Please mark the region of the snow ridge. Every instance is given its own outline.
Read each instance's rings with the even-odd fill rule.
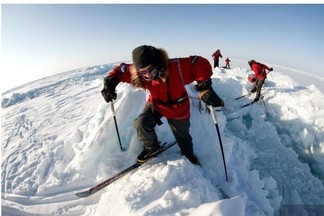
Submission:
[[[178,146],[174,146],[138,169],[89,198],[78,199],[74,194],[110,177],[132,164],[142,147],[136,136],[132,121],[142,111],[147,93],[122,82],[117,88],[118,97],[114,102],[122,144],[126,151],[121,153],[119,146],[111,111],[110,104],[105,103],[100,94],[103,79],[106,74],[116,64],[110,64],[71,71],[42,79],[3,94],[1,123],[2,145],[1,169],[2,213],[22,215],[43,214],[82,215],[153,215],[275,215],[284,210],[284,206],[298,206],[311,213],[317,213],[324,204],[324,99],[323,95],[314,85],[303,86],[275,69],[265,82],[264,100],[245,108],[239,107],[253,99],[253,95],[236,101],[236,97],[248,93],[251,87],[247,80],[247,75],[252,72],[244,68],[223,69],[218,68],[214,69],[212,79],[214,89],[225,100],[226,108],[216,113],[223,142],[229,178],[229,182],[225,181],[224,170],[215,126],[206,109],[198,110],[197,92],[193,90],[193,84],[186,86],[188,92],[191,97],[191,131],[195,151],[202,167],[192,165],[180,152]],[[174,139],[166,120],[162,119],[164,124],[156,128],[160,141],[170,141]],[[219,188],[232,197],[223,201]]]

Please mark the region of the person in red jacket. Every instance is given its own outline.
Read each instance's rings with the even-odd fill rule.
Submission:
[[[261,95],[261,89],[267,77],[267,71],[265,70],[272,71],[273,71],[273,68],[269,68],[267,65],[254,61],[256,60],[251,60],[247,62],[250,66],[251,70],[255,73],[254,76],[254,77],[249,76],[249,80],[251,79],[254,83],[254,87],[252,88],[251,93],[257,92],[254,102],[257,102],[259,99]]]
[[[212,56],[214,60],[214,68],[219,67],[219,58],[223,58],[219,49],[215,51],[212,55]]]
[[[143,145],[143,150],[137,158],[138,163],[142,163],[149,159],[151,155],[159,149],[159,144],[157,135],[155,131],[156,125],[162,124],[161,118],[165,117],[182,152],[193,164],[199,164],[198,160],[193,151],[192,137],[189,132],[190,122],[190,106],[188,94],[185,88],[186,85],[196,81],[197,83],[194,87],[199,93],[200,98],[207,104],[215,107],[224,106],[224,102],[215,92],[212,87],[212,79],[211,81],[212,70],[211,66],[207,59],[199,56],[191,56],[183,58],[177,58],[169,59],[167,52],[164,49],[146,45],[143,45],[136,48],[132,51],[132,56],[133,64],[122,63],[109,72],[107,77],[104,78],[104,87],[101,92],[106,102],[110,102],[117,97],[115,90],[117,85],[121,82],[130,83],[136,87],[146,89],[150,94],[142,113],[135,119],[134,124],[137,132],[137,136]]]
[[[227,57],[225,60],[226,64],[226,68],[230,69],[230,63],[229,65],[230,59]]]

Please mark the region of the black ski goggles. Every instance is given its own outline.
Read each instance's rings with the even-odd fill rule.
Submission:
[[[159,67],[155,66],[152,64],[150,65],[145,68],[137,70],[139,75],[144,78],[144,79],[148,81],[153,80],[159,77],[160,73]]]

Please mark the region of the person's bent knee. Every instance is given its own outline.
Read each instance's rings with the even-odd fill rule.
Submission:
[[[142,116],[140,116],[134,120],[134,126],[136,129],[141,128],[154,128],[156,124],[153,118],[150,116],[140,115]]]

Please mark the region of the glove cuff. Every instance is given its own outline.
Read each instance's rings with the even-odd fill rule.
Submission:
[[[212,84],[212,83],[211,79],[207,79],[209,80],[199,81],[194,87],[194,89],[201,92],[202,91],[209,90],[211,88]]]
[[[201,94],[200,95],[201,99],[208,105],[212,105],[214,107],[224,106],[224,101],[220,98],[219,97],[213,89],[209,89],[207,90],[206,90],[200,93],[203,93]]]
[[[202,98],[204,94],[205,95],[207,92],[211,91],[211,89],[207,89],[199,92],[199,97]]]

